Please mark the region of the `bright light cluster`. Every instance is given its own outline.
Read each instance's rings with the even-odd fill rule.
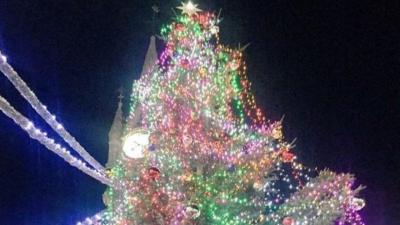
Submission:
[[[121,189],[109,188],[104,197],[108,209],[103,218],[110,224],[125,225],[148,224],[190,224],[237,225],[258,224],[283,225],[317,224],[321,225],[340,224],[362,224],[354,207],[350,202],[358,192],[351,189],[353,178],[348,175],[339,175],[329,172],[323,172],[316,178],[310,178],[311,171],[296,161],[296,157],[292,151],[292,144],[285,142],[282,130],[282,121],[270,122],[256,105],[246,73],[246,65],[243,59],[242,49],[232,49],[219,43],[218,33],[220,20],[215,14],[201,11],[192,3],[184,3],[180,8],[183,12],[173,23],[161,29],[161,34],[166,42],[166,47],[153,69],[134,83],[129,120],[140,120],[141,124],[138,128],[128,121],[126,132],[127,152],[132,152],[132,157],[122,158],[117,165],[110,170],[108,174]],[[132,148],[137,137],[130,134],[137,129],[144,129],[149,134],[149,145],[145,150],[140,146]]]
[[[87,166],[86,163],[75,157],[71,153],[71,152],[54,141],[54,139],[49,138],[46,133],[35,127],[33,123],[17,111],[11,106],[7,100],[0,96],[0,109],[4,114],[10,118],[29,134],[30,137],[38,141],[48,149],[56,154],[62,158],[71,165],[77,168],[83,172],[104,184],[112,186],[110,179],[97,171]]]
[[[94,168],[100,173],[104,174],[104,167],[88,153],[64,127],[56,120],[56,116],[51,114],[48,110],[46,106],[42,104],[35,94],[22,79],[14,69],[8,64],[4,55],[3,56],[0,51],[0,70],[8,79],[14,86],[18,91],[27,101],[32,107],[46,122],[50,127],[68,143],[70,147],[74,150],[90,165]]]

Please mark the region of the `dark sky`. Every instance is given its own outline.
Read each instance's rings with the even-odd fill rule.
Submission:
[[[358,178],[358,182],[369,187],[363,193],[368,205],[362,212],[369,225],[391,225],[400,223],[400,182],[398,177],[400,172],[400,125],[399,34],[397,25],[399,6],[386,1],[359,0],[309,1],[275,0],[256,1],[198,0],[201,8],[216,11],[222,8],[221,39],[225,44],[252,43],[246,51],[249,74],[258,101],[271,119],[278,119],[285,113],[285,131],[288,139],[298,138],[296,150],[301,160],[310,166],[327,167],[338,172],[353,172]],[[51,111],[57,115],[66,127],[100,162],[105,163],[107,154],[107,136],[117,104],[117,90],[121,85],[128,89],[140,72],[150,35],[161,25],[170,22],[172,15],[171,7],[179,5],[181,1],[95,0],[2,0],[0,4],[0,48],[8,57],[10,62]],[[5,116],[0,113],[0,224],[34,224],[45,225],[72,224],[104,208],[101,196],[105,187],[66,163],[37,143],[33,141]],[[5,78],[0,75],[0,94],[8,98],[17,108],[54,136]],[[155,2],[160,5],[161,13],[154,22],[151,7]]]

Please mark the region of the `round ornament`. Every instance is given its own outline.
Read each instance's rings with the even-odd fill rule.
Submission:
[[[156,167],[150,167],[148,170],[148,176],[150,179],[157,180],[160,178],[161,174],[160,170]]]
[[[178,30],[179,32],[184,30],[185,28],[186,27],[182,24],[176,24],[175,28],[177,32]]]
[[[353,206],[356,211],[359,211],[364,208],[366,204],[364,200],[363,199],[354,197],[353,199],[352,197],[352,202],[351,200]]]
[[[288,163],[293,162],[295,155],[288,150],[284,151],[282,154],[283,162]]]
[[[151,144],[148,149],[149,151],[154,152],[156,150],[156,146],[153,144]]]
[[[206,77],[207,73],[207,69],[205,67],[201,67],[199,70],[199,73],[201,77]]]
[[[215,35],[216,34],[220,33],[219,32],[219,27],[217,26],[213,26],[210,28],[210,32]]]
[[[283,225],[294,225],[295,221],[292,217],[287,216],[287,217],[284,218],[282,222]]]
[[[190,63],[188,59],[181,59],[180,64],[181,67],[185,69],[189,69],[190,67]]]
[[[282,131],[281,126],[280,126],[273,128],[271,135],[274,139],[282,139],[283,135]]]
[[[199,217],[201,214],[201,213],[198,206],[196,205],[188,205],[190,206],[186,207],[186,212],[188,215],[190,217],[194,219]]]

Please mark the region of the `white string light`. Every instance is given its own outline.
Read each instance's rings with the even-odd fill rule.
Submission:
[[[8,79],[14,86],[18,91],[29,103],[38,114],[45,120],[47,124],[68,143],[70,147],[78,153],[85,161],[99,172],[104,174],[104,167],[88,153],[64,127],[57,121],[55,116],[50,113],[47,109],[45,105],[42,104],[35,94],[27,85],[13,68],[7,62],[7,58],[0,51],[0,70]]]
[[[86,163],[75,157],[67,150],[59,144],[52,139],[48,137],[46,133],[35,127],[35,125],[30,120],[25,117],[14,108],[10,104],[7,100],[0,95],[0,110],[28,133],[31,138],[38,141],[48,149],[56,154],[62,158],[71,165],[77,168],[86,174],[90,176],[104,184],[112,187],[112,182],[106,176],[99,172],[87,166]]]
[[[91,225],[100,224],[101,220],[102,220],[105,213],[105,211],[102,211],[98,213],[92,217],[89,218],[89,217],[84,220],[85,221],[79,222],[75,225]]]

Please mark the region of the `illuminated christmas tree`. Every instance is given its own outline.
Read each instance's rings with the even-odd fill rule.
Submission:
[[[353,186],[355,178],[348,174],[338,174],[325,170],[319,172],[308,169],[298,162],[293,150],[293,143],[284,140],[282,121],[270,121],[256,104],[246,73],[246,65],[243,59],[244,48],[233,49],[221,44],[218,36],[220,19],[218,15],[200,10],[195,4],[188,2],[179,7],[181,12],[172,23],[161,29],[161,37],[165,42],[165,48],[160,57],[156,54],[155,37],[152,37],[141,78],[133,83],[129,116],[124,122],[121,100],[109,136],[109,159],[105,168],[96,161],[64,128],[39,100],[7,62],[6,58],[0,53],[0,69],[38,113],[79,155],[82,159],[75,157],[67,149],[56,143],[0,96],[0,110],[12,119],[32,137],[72,165],[108,186],[103,196],[107,209],[77,224],[138,225],[243,225],[251,224],[266,225],[364,225],[358,213],[364,206],[364,201],[356,197],[362,188]]]
[[[104,197],[109,210],[105,213],[107,222],[113,224],[239,224],[347,224],[363,224],[356,211],[363,207],[363,201],[355,197],[360,189],[352,190],[354,179],[351,175],[340,174],[324,171],[316,178],[310,178],[311,172],[298,162],[292,151],[292,145],[284,140],[281,121],[274,122],[268,121],[256,104],[246,76],[246,66],[242,56],[243,48],[232,49],[220,44],[218,36],[220,18],[213,13],[203,12],[190,2],[178,7],[182,12],[171,24],[162,28],[161,35],[167,44],[157,62],[154,36],[152,38],[141,78],[134,83],[130,113],[125,129],[120,157],[109,175],[119,188],[110,188]]]

